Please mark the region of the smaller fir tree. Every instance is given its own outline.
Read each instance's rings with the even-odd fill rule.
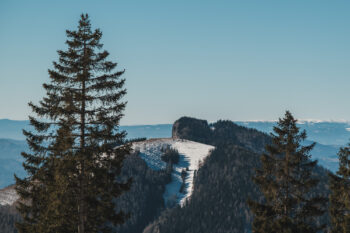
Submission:
[[[312,177],[312,172],[318,161],[310,161],[311,157],[310,152],[313,148],[315,144],[305,146],[301,145],[306,138],[306,132],[299,129],[296,124],[297,121],[288,110],[283,119],[279,119],[279,121],[274,128],[274,134],[271,134],[272,138],[272,143],[266,146],[266,153],[262,154],[261,159],[261,167],[256,170],[256,174],[253,179],[260,189],[263,194],[265,201],[259,202],[249,200],[248,203],[255,217],[253,221],[252,230],[256,233],[298,233],[317,232],[325,226],[319,226],[315,223],[318,217],[324,214],[324,206],[328,199],[321,197],[310,197],[310,190],[317,185],[318,180]]]
[[[330,190],[331,188],[329,213],[331,218],[331,233],[345,233],[350,232],[350,142],[347,147],[340,148],[338,153],[339,161],[339,168],[336,174],[329,173],[330,179]]]

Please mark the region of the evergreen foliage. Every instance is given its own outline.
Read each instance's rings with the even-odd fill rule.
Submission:
[[[10,206],[6,205],[7,206],[0,206],[0,229],[1,233],[16,233],[18,232],[15,227],[15,222],[20,221],[21,219],[20,215],[17,212],[14,206]]]
[[[186,117],[182,117],[174,123],[173,128],[173,137],[199,142],[206,144],[210,144],[216,146],[223,144],[233,144],[241,146],[249,149],[255,152],[261,152],[261,148],[264,148],[266,144],[270,144],[271,139],[268,135],[257,130],[237,125],[231,121],[225,120],[220,120],[212,124],[208,124],[207,121]]]
[[[350,143],[348,146],[341,148],[338,153],[339,161],[339,168],[336,174],[330,173],[330,188],[331,192],[330,197],[330,203],[329,212],[331,219],[331,233],[345,233],[350,232]]]
[[[266,153],[262,154],[261,159],[262,167],[256,170],[254,181],[259,187],[265,198],[265,202],[259,202],[249,201],[249,204],[254,214],[253,228],[253,232],[259,233],[306,232],[317,232],[323,228],[323,225],[319,226],[315,223],[315,219],[325,213],[325,209],[327,205],[327,199],[319,196],[309,197],[306,195],[318,184],[319,180],[315,178],[311,177],[312,171],[315,168],[317,161],[310,161],[311,156],[309,153],[315,145],[302,146],[301,144],[306,138],[306,131],[300,132],[296,124],[297,121],[288,110],[283,119],[279,120],[278,125],[274,127],[274,134],[271,134],[272,138],[272,144],[266,146]]]
[[[145,161],[136,152],[128,156],[127,156],[123,164],[122,173],[118,179],[121,183],[131,177],[133,178],[130,190],[124,193],[116,200],[118,208],[118,210],[128,210],[130,213],[130,218],[128,218],[124,224],[117,226],[113,232],[124,233],[133,233],[142,232],[144,228],[158,217],[165,208],[165,205],[163,195],[165,191],[165,185],[171,181],[171,173],[168,173],[164,170],[160,170],[156,171],[149,168]]]
[[[170,147],[168,147],[162,150],[163,154],[161,157],[162,160],[167,163],[174,164],[178,164],[179,160],[179,156],[180,156],[178,151],[177,150]]]
[[[58,50],[59,62],[53,62],[54,69],[49,70],[50,82],[43,85],[47,95],[38,104],[28,103],[37,117],[29,116],[30,122],[36,131],[24,131],[31,153],[22,152],[25,161],[23,165],[29,176],[22,179],[16,176],[16,189],[21,198],[18,208],[23,220],[16,225],[20,233],[31,232],[39,233],[44,232],[110,232],[114,225],[123,223],[127,215],[121,211],[117,213],[114,199],[129,189],[131,179],[123,183],[117,181],[116,177],[120,174],[123,160],[130,150],[129,144],[123,144],[125,133],[119,131],[119,125],[126,103],[120,99],[127,93],[123,87],[125,80],[120,78],[124,71],[114,71],[117,64],[107,60],[109,53],[101,50],[103,45],[99,42],[103,33],[98,29],[93,31],[87,14],[82,14],[76,31],[66,30],[68,50]],[[122,145],[114,149],[115,144]]]

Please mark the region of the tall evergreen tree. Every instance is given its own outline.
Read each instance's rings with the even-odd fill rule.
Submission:
[[[297,121],[288,110],[283,119],[280,119],[272,134],[272,143],[266,146],[266,153],[262,154],[261,159],[261,168],[256,169],[256,174],[253,179],[259,187],[265,198],[263,202],[256,202],[249,199],[248,203],[255,216],[252,227],[254,233],[272,233],[317,232],[325,226],[318,226],[315,222],[317,217],[323,215],[325,211],[322,206],[326,206],[326,198],[317,196],[311,197],[308,194],[311,189],[317,185],[318,180],[312,177],[312,172],[318,161],[311,161],[310,151],[314,148],[314,144],[303,146],[302,143],[306,138],[306,132],[299,129],[296,125]]]
[[[330,198],[330,204],[329,211],[332,225],[331,230],[332,233],[345,233],[350,232],[350,143],[348,146],[341,148],[338,153],[339,161],[339,168],[336,174],[330,173],[330,187],[331,191]]]
[[[54,69],[49,70],[50,82],[43,85],[47,95],[37,105],[29,103],[36,116],[29,117],[31,125],[36,129],[32,132],[24,131],[31,153],[21,153],[25,159],[23,166],[29,175],[23,179],[16,177],[17,191],[21,198],[18,209],[24,220],[16,225],[20,232],[76,232],[80,233],[89,232],[110,232],[114,225],[122,223],[127,216],[122,212],[117,213],[114,199],[130,188],[130,180],[120,183],[116,181],[116,177],[120,174],[123,160],[130,151],[130,145],[124,143],[125,132],[119,130],[119,125],[126,103],[121,100],[126,93],[124,86],[125,80],[120,77],[125,71],[114,71],[117,64],[107,60],[109,53],[100,49],[104,46],[100,42],[102,34],[99,29],[92,30],[88,15],[82,14],[77,30],[72,31],[66,30],[68,50],[64,51],[58,50],[59,62],[53,62]]]

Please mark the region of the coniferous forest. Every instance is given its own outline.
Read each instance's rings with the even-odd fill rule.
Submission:
[[[48,71],[49,81],[42,85],[46,95],[37,103],[28,102],[32,112],[29,119],[32,130],[23,130],[29,150],[22,152],[24,174],[15,174],[15,188],[18,198],[11,204],[0,205],[0,233],[108,233],[112,232],[125,233],[326,233],[350,233],[350,144],[340,148],[338,154],[339,168],[335,173],[319,165],[312,153],[316,143],[308,141],[307,132],[296,125],[298,121],[288,109],[275,124],[272,133],[268,134],[236,124],[229,120],[219,120],[213,123],[190,117],[182,117],[173,123],[171,138],[140,138],[127,139],[127,133],[119,129],[127,104],[125,69],[119,67],[115,61],[110,60],[110,53],[103,49],[101,30],[93,27],[88,14],[82,14],[75,30],[66,30],[65,50],[58,50],[58,59]],[[196,150],[195,161],[185,153]],[[8,194],[12,187],[8,187],[0,196]],[[211,148],[202,158],[203,148]]]

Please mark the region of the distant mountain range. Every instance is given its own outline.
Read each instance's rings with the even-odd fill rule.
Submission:
[[[142,137],[151,138],[158,138],[169,137],[171,136],[172,124],[159,124],[157,125],[144,125],[122,126],[119,129],[124,130],[128,132],[127,138],[144,138]],[[0,138],[4,138],[18,140],[26,140],[22,132],[23,129],[32,130],[32,128],[29,124],[29,121],[20,121],[5,119],[0,119]]]
[[[25,141],[25,137],[22,133],[22,129],[30,130],[32,129],[28,121],[17,121],[5,119],[1,119],[0,122],[0,188],[5,187],[14,183],[14,178],[13,174],[15,173],[19,176],[24,176],[25,174],[22,165],[23,159],[21,156],[21,151],[28,151],[28,147]],[[172,124],[161,124],[159,125],[147,125],[125,126],[121,126],[121,130],[124,130],[128,133],[127,138],[162,138],[171,137]]]
[[[25,138],[22,133],[22,129],[30,130],[31,128],[28,121],[18,121],[3,119],[0,122],[0,188],[1,188],[14,183],[13,173],[15,173],[21,176],[25,175],[21,164],[23,160],[20,154],[22,151],[29,150],[24,140]],[[349,127],[348,123],[342,122],[305,122],[299,125],[301,128],[307,130],[309,142],[313,141],[317,142],[316,146],[312,152],[313,158],[318,160],[319,164],[332,171],[336,171],[338,167],[338,163],[336,154],[340,146],[346,144],[350,136]],[[127,138],[170,138],[172,134],[172,124],[161,124],[157,125],[147,125],[121,126],[121,130],[125,130],[128,134]],[[245,121],[240,121],[235,123],[249,128],[253,128],[266,133],[270,133],[276,122],[258,121],[260,122]]]
[[[350,138],[350,122],[339,122],[317,121],[302,121],[297,124],[301,129],[305,129],[308,136],[308,140],[314,141],[326,145],[344,145],[348,143]],[[254,128],[258,130],[263,132],[268,133],[272,132],[273,127],[275,126],[276,122],[270,121],[235,121],[236,124],[248,127],[249,128]]]
[[[21,177],[25,175],[22,165],[23,157],[22,159],[21,152],[23,151],[27,151],[28,147],[25,141],[14,140],[10,139],[0,139],[0,189],[14,183],[14,173]]]
[[[349,142],[350,136],[350,122],[338,122],[316,121],[303,121],[298,124],[301,129],[305,129],[308,135],[308,139],[325,145],[344,145]],[[169,137],[171,136],[172,124],[160,124],[156,125],[143,125],[121,126],[121,130],[126,130],[128,133],[128,138],[138,138],[142,137],[151,138],[158,138]],[[28,121],[19,121],[4,119],[0,119],[0,138],[5,138],[17,140],[24,140],[25,138],[22,133],[22,129],[30,130],[31,128]],[[272,132],[273,126],[277,123],[272,121],[235,121],[236,124],[256,129],[263,132],[268,133]]]

